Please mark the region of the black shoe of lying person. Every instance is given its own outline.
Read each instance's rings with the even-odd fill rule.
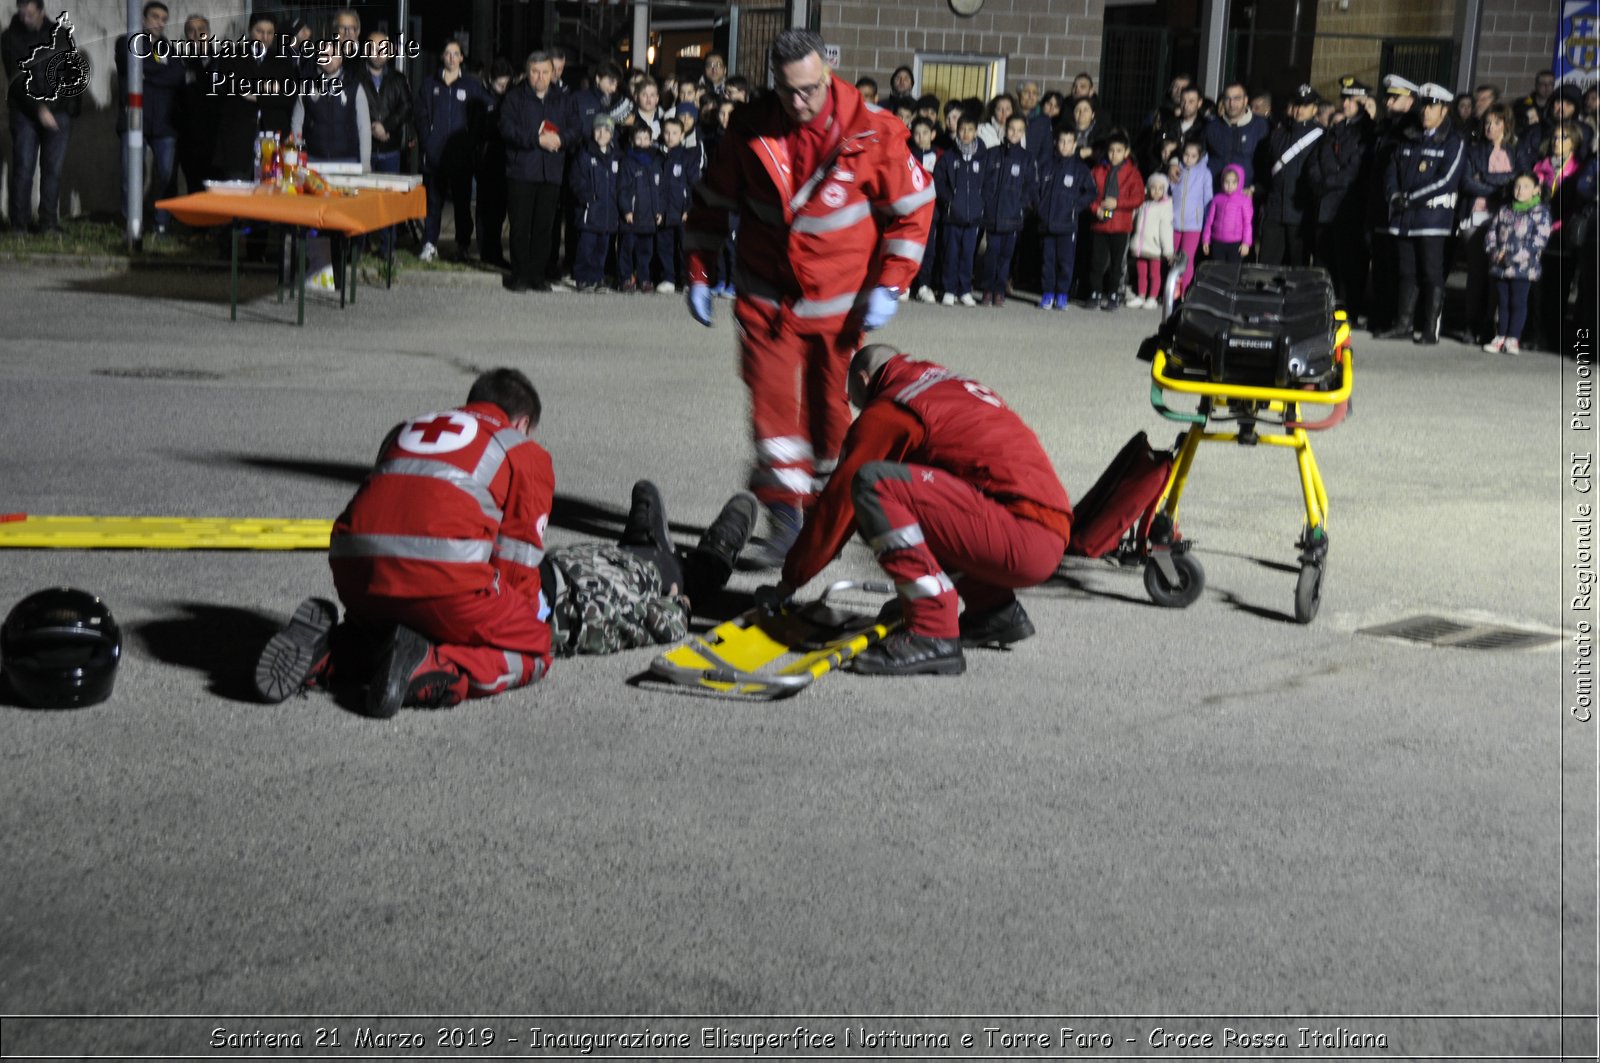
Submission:
[[[618,541],[620,545],[650,548],[668,554],[674,552],[663,500],[660,491],[652,481],[640,480],[633,486],[629,513],[622,533]]]
[[[935,638],[898,630],[862,652],[850,662],[851,670],[858,674],[896,676],[927,675],[959,675],[965,672],[965,661],[960,642],[955,639]]]
[[[754,494],[742,492],[730,498],[688,556],[689,562],[701,568],[703,577],[708,581],[714,580],[719,588],[730,577],[739,556],[749,542],[758,516],[758,504]]]
[[[960,619],[960,643],[965,647],[1001,648],[1035,635],[1035,628],[1019,601],[1014,598],[1009,602],[988,611],[964,613]]]

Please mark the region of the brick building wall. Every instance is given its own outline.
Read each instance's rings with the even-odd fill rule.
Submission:
[[[1561,5],[1559,0],[1482,0],[1482,12],[1473,84],[1488,83],[1498,85],[1505,96],[1520,96],[1532,90],[1535,72],[1552,67]]]
[[[977,15],[964,18],[954,14],[946,0],[824,0],[821,6],[821,32],[826,41],[841,48],[840,74],[851,80],[870,74],[886,88],[889,75],[899,65],[911,65],[915,53],[1005,55],[1008,89],[1024,79],[1039,80],[1046,88],[1067,89],[1074,74],[1086,70],[1098,79],[1105,0],[989,0]]]

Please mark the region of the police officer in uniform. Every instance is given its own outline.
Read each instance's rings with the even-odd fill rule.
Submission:
[[[1393,236],[1399,278],[1397,319],[1379,338],[1401,338],[1409,333],[1417,344],[1438,344],[1444,293],[1444,245],[1454,229],[1457,193],[1463,169],[1463,142],[1449,121],[1454,93],[1439,84],[1427,82],[1417,93],[1422,103],[1420,125],[1411,129],[1396,147],[1383,180],[1390,211],[1389,235]],[[1420,288],[1421,300],[1421,328],[1412,328]]]
[[[1307,165],[1307,178],[1317,203],[1316,262],[1331,273],[1336,298],[1353,324],[1366,306],[1365,289],[1369,262],[1368,231],[1363,222],[1364,203],[1362,193],[1370,181],[1374,128],[1365,106],[1371,95],[1370,87],[1348,74],[1340,79],[1340,110],[1325,135],[1317,144]]]
[[[1315,121],[1320,95],[1308,84],[1302,84],[1290,101],[1290,122],[1274,130],[1270,136],[1265,179],[1267,190],[1257,242],[1264,264],[1297,267],[1307,265],[1308,224],[1305,215],[1312,208],[1309,183],[1305,178],[1306,168],[1326,130]]]
[[[1416,122],[1414,111],[1417,85],[1398,75],[1392,74],[1383,78],[1385,115],[1377,121],[1373,143],[1371,169],[1372,179],[1366,183],[1367,220],[1370,231],[1372,300],[1369,305],[1368,328],[1375,335],[1395,319],[1394,293],[1396,289],[1396,268],[1393,240],[1388,231],[1390,217],[1383,174],[1387,172],[1394,152],[1404,135]]]

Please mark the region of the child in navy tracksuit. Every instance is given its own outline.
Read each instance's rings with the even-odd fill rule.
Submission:
[[[1078,233],[1082,215],[1096,196],[1092,172],[1078,155],[1076,130],[1065,127],[1055,134],[1055,150],[1041,162],[1037,200],[1037,211],[1042,239],[1042,292],[1038,308],[1064,310],[1068,308],[1077,250]]]
[[[936,128],[932,119],[920,116],[912,122],[912,155],[923,168],[929,180],[933,181],[938,160],[945,153],[935,145]],[[936,282],[936,265],[940,243],[937,212],[930,227],[923,257],[915,283],[914,294],[919,301],[931,303],[935,300],[933,289]]]
[[[974,116],[963,113],[959,120],[955,150],[946,151],[938,160],[935,175],[936,194],[943,233],[943,305],[978,305],[971,294],[973,267],[980,223],[983,219],[983,184],[987,166],[985,146],[977,139],[977,122]]]
[[[661,282],[657,289],[665,294],[675,291],[680,273],[684,222],[691,205],[691,191],[699,180],[701,169],[700,148],[686,144],[682,122],[675,117],[662,122],[662,164],[661,193],[663,217],[656,239],[655,252]]]
[[[621,219],[618,254],[619,288],[625,293],[642,292],[647,294],[655,291],[650,272],[657,232],[663,218],[661,157],[655,149],[653,132],[648,125],[639,124],[632,127],[631,147],[621,160],[618,202]]]
[[[985,175],[985,203],[984,226],[988,239],[985,261],[985,284],[981,302],[986,305],[1003,306],[1018,237],[1027,211],[1033,204],[1036,191],[1036,157],[1024,144],[1027,121],[1022,115],[1013,115],[1007,120],[1004,141],[988,155],[990,164]]]
[[[619,154],[612,144],[614,124],[609,115],[602,113],[594,116],[591,137],[578,152],[570,170],[569,185],[574,201],[577,221],[578,241],[574,269],[574,281],[580,291],[594,291],[602,285],[608,251],[619,226],[620,215],[618,210]]]

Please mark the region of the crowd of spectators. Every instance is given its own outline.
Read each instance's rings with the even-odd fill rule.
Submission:
[[[1172,78],[1161,105],[1144,115],[1108,115],[1087,72],[1058,92],[1031,80],[990,99],[944,99],[918,90],[913,70],[902,65],[881,86],[870,76],[856,82],[866,100],[901,117],[914,153],[939,191],[938,223],[911,298],[957,306],[1002,305],[1014,286],[1041,291],[1039,306],[1063,311],[1075,303],[1107,310],[1156,305],[1165,267],[1183,256],[1182,288],[1205,259],[1326,268],[1349,315],[1382,335],[1438,342],[1448,270],[1463,269],[1468,293],[1450,334],[1502,350],[1520,306],[1537,341],[1552,346],[1564,315],[1593,312],[1597,93],[1541,72],[1527,95],[1508,100],[1491,84],[1460,94],[1390,75],[1378,89],[1346,76],[1332,100],[1303,85],[1276,109],[1271,94],[1229,83],[1213,101],[1187,76]],[[453,257],[466,261],[476,232],[480,262],[507,271],[507,289],[541,291],[560,283],[633,292],[672,291],[682,283],[682,228],[695,183],[735,109],[758,91],[713,53],[698,80],[657,79],[604,61],[573,84],[560,46],[485,65],[452,40],[415,88],[392,68],[392,45],[383,31],[362,32],[358,13],[345,9],[323,26],[250,15],[256,53],[221,60],[144,58],[145,128],[152,201],[212,179],[249,178],[258,131],[300,130],[312,159],[352,159],[382,173],[414,166],[425,178],[428,207],[418,250],[424,260],[443,254],[442,217],[448,203],[454,217]],[[19,63],[49,29],[40,0],[22,0],[3,39],[13,148],[10,221],[16,231],[58,229],[60,168],[75,103],[36,104],[18,89]],[[1539,210],[1527,236],[1538,252],[1514,268],[1495,235],[1502,211],[1530,214],[1514,191],[1524,173],[1533,181]],[[215,72],[253,83],[333,76],[340,90],[311,98],[284,93],[207,94]],[[274,48],[279,35],[366,41],[367,57],[341,65],[338,49],[322,49],[316,60],[286,58]],[[144,7],[144,30],[156,38],[167,32],[168,8],[153,0]],[[190,42],[211,37],[205,16],[189,15],[181,29]],[[1524,286],[1496,315],[1509,269]],[[37,221],[29,210],[35,168],[41,174]],[[119,84],[126,84],[127,49],[118,43]],[[726,266],[715,289],[732,294]]]

